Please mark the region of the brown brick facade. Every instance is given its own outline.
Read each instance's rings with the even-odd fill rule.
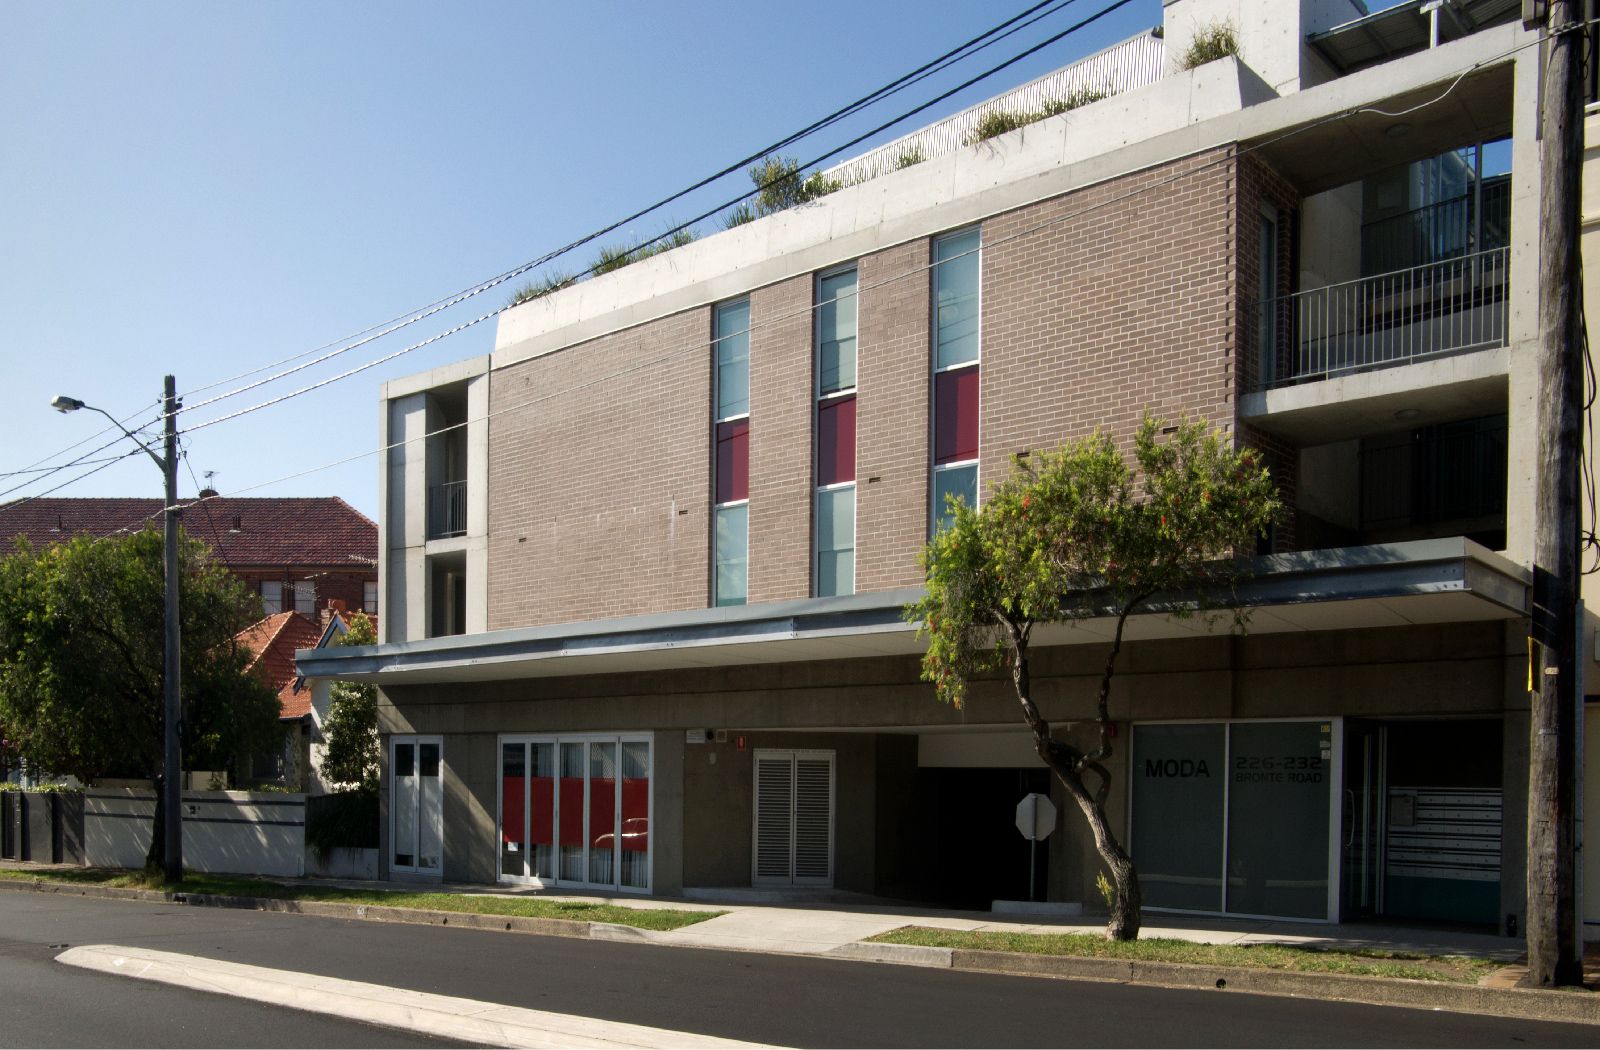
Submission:
[[[1128,445],[1146,410],[1174,419],[1184,411],[1222,424],[1232,420],[1228,346],[1231,289],[1231,164],[1215,164],[1223,151],[1213,151],[992,218],[984,223],[982,330],[980,496],[1010,471],[1010,454],[1054,446],[1101,429]],[[1124,200],[1112,200],[1146,185],[1152,189]],[[1195,173],[1160,186],[1152,185],[1192,169]],[[1059,217],[1063,221],[1023,233]]]
[[[750,478],[748,600],[753,603],[811,596],[811,524],[813,400],[813,276],[807,275],[754,291],[751,296],[750,387]]]
[[[863,258],[858,269],[859,304],[858,333],[856,590],[863,593],[921,585],[923,576],[915,557],[927,537],[929,508],[930,442],[930,276],[924,268],[930,262],[931,242],[920,240]]]
[[[1256,297],[1260,201],[1272,199],[1281,211],[1280,285],[1287,290],[1294,193],[1268,169],[1223,147],[990,218],[984,221],[979,495],[1010,470],[1009,457],[1105,429],[1127,444],[1146,410],[1173,419],[1185,412],[1232,427],[1236,405],[1235,318]],[[707,607],[710,603],[711,411],[710,306],[706,306],[497,370],[491,392],[489,629]],[[929,240],[920,239],[859,260],[856,591],[868,592],[915,586],[923,580],[916,559],[929,525],[931,374]],[[814,374],[813,274],[752,290],[749,599],[753,604],[811,595]],[[1292,505],[1296,449],[1240,429],[1237,436],[1267,452]],[[1293,543],[1292,524],[1278,531],[1280,550]]]
[[[489,630],[707,607],[709,591],[710,407],[710,310],[700,308],[506,367],[495,373],[490,399],[488,626]]]

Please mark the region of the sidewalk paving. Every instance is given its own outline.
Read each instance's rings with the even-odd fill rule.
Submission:
[[[773,891],[696,891],[694,897],[573,894],[528,887],[306,879],[277,881],[313,885],[519,897],[526,896],[636,908],[723,911],[723,915],[673,931],[647,931],[649,941],[666,944],[817,955],[903,926],[914,925],[964,931],[1000,931],[1040,934],[1101,933],[1105,924],[1094,917],[1031,917],[1025,922],[999,920],[988,912],[951,910],[853,894],[797,891],[790,900],[775,900]],[[1172,938],[1211,944],[1277,943],[1331,949],[1361,949],[1436,955],[1465,955],[1513,963],[1526,953],[1524,940],[1483,933],[1364,923],[1337,924],[1170,914],[1147,911],[1140,938]]]

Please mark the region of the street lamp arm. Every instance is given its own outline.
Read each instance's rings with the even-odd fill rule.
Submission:
[[[52,406],[63,412],[67,412],[82,408],[97,412],[109,420],[153,460],[159,469],[165,474],[166,466],[162,458],[158,456],[143,442],[125,427],[114,416],[102,409],[71,398],[59,397],[52,402]]]

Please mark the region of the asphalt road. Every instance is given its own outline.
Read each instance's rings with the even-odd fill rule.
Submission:
[[[1600,1028],[1243,994],[995,975],[797,957],[573,939],[0,891],[0,1045],[172,1045],[256,1046],[437,1045],[400,1034],[230,999],[82,972],[53,962],[49,945],[103,943],[150,948],[527,1007],[792,1047],[1268,1046],[1600,1046]]]

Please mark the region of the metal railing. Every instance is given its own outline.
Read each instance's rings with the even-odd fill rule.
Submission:
[[[430,486],[428,493],[428,539],[439,539],[465,535],[467,515],[467,493],[465,481],[455,481]]]
[[[1240,325],[1241,361],[1248,389],[1261,389],[1323,379],[1347,373],[1404,364],[1426,357],[1503,346],[1507,342],[1509,248],[1504,247],[1247,304]]]
[[[1505,247],[1509,244],[1510,188],[1507,176],[1485,180],[1478,190],[1364,225],[1361,230],[1362,270],[1364,274],[1384,273],[1433,263],[1483,250]]]

